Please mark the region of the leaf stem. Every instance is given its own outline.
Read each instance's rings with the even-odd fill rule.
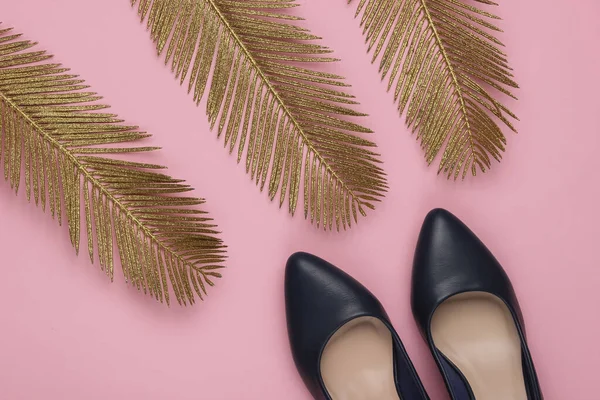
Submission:
[[[352,201],[356,201],[360,209],[362,209],[361,203],[356,195],[338,175],[329,164],[314,147],[311,143],[300,125],[294,116],[264,73],[255,59],[225,17],[214,0],[204,0],[211,6],[222,22],[227,28],[230,33],[255,68],[257,72],[268,89],[280,104],[284,112],[292,122],[299,132],[305,145],[315,154],[318,159],[352,197]],[[306,187],[304,190],[308,190]]]
[[[0,90],[0,98],[6,102],[11,107],[19,113],[27,122],[33,126],[35,131],[39,133],[41,137],[64,154],[69,158],[80,172],[86,178],[95,186],[100,189],[103,194],[109,198],[112,203],[118,207],[121,211],[125,213],[127,217],[134,221],[141,230],[155,243],[160,247],[190,267],[195,269],[194,266],[160,241],[142,222],[131,213],[125,205],[120,202],[118,197],[114,196],[113,193],[106,189],[88,170],[85,164],[81,162],[61,143],[55,139],[49,134],[15,103],[3,93]]]
[[[419,0],[422,8],[429,23],[429,26],[433,33],[437,44],[442,54],[444,61],[447,66],[455,88],[465,122],[468,134],[471,152],[474,153],[475,146],[469,120],[468,115],[461,88],[452,64],[450,61],[444,45],[440,37],[432,17],[427,6],[426,0]]]

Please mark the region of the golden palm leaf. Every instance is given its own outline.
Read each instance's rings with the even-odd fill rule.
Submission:
[[[219,278],[224,256],[224,247],[210,218],[196,206],[203,204],[204,200],[178,195],[193,189],[181,181],[157,172],[165,167],[122,159],[125,153],[152,151],[153,147],[121,146],[141,140],[149,135],[139,132],[136,127],[123,125],[116,115],[96,111],[107,107],[96,102],[99,98],[95,93],[83,91],[87,87],[83,81],[58,64],[45,62],[52,56],[43,51],[28,51],[37,44],[23,39],[9,29],[0,29],[0,156],[5,178],[17,193],[23,167],[26,196],[45,210],[47,205],[60,224],[62,214],[65,209],[72,244],[78,252],[80,241],[80,226],[85,223],[89,256],[93,263],[95,247],[101,267],[112,280],[114,273],[114,241],[116,243],[125,279],[140,290],[169,305],[169,283],[179,304],[195,303],[195,294],[201,298],[206,294],[206,285],[213,286],[213,278]],[[83,213],[85,222],[79,220]]]
[[[439,170],[456,179],[462,170],[462,178],[470,169],[475,176],[478,169],[483,172],[491,167],[491,158],[499,161],[507,141],[496,121],[501,121],[515,131],[509,119],[517,117],[495,98],[492,94],[503,94],[515,98],[509,89],[518,87],[512,78],[506,55],[499,49],[504,45],[492,34],[501,30],[491,22],[498,17],[461,0],[359,0],[356,16],[362,12],[361,24],[364,28],[369,51],[373,50],[373,62],[381,55],[379,68],[383,79],[388,76],[388,90],[395,86],[394,98],[401,114],[406,110],[407,124],[417,135],[430,165],[443,148]],[[476,0],[480,4],[497,5],[490,0]]]
[[[331,51],[313,41],[319,38],[290,22],[301,19],[281,12],[296,5],[293,0],[132,0],[132,5],[138,4],[138,12],[142,21],[146,19],[159,54],[165,53],[165,62],[169,63],[182,84],[189,76],[188,91],[193,91],[195,101],[199,102],[208,87],[207,112],[211,126],[217,125],[218,136],[224,134],[224,142],[232,153],[237,145],[238,163],[246,149],[246,169],[262,191],[267,182],[269,197],[273,200],[279,191],[279,207],[288,197],[290,213],[294,214],[301,187],[303,187],[305,217],[327,229],[350,226],[360,212],[364,216],[366,207],[372,209],[387,188],[383,170],[378,166],[379,156],[370,149],[375,144],[356,135],[371,131],[345,118],[365,116],[349,107],[357,103],[343,89],[346,85],[340,76],[320,71],[314,67],[320,63],[337,61],[323,55]]]

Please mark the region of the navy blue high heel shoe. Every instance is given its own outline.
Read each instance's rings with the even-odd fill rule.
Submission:
[[[412,283],[412,308],[417,323],[429,346],[453,400],[543,400],[542,394],[530,352],[526,341],[523,318],[511,283],[502,267],[481,241],[457,218],[446,210],[437,209],[430,212],[425,219],[419,237],[414,260]]]
[[[373,294],[349,275],[327,262],[313,255],[305,253],[296,253],[290,257],[287,263],[285,281],[285,294],[289,340],[297,368],[312,396],[317,400],[360,399],[389,400],[429,400],[398,335],[392,326],[383,307]]]

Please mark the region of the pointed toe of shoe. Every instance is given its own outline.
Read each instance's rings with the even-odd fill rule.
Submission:
[[[303,300],[306,296],[310,297],[311,292],[323,290],[324,282],[331,273],[331,265],[325,261],[311,254],[301,252],[297,252],[290,256],[286,264],[285,281],[285,287],[286,301],[291,302],[299,298]]]
[[[371,310],[374,305],[378,310],[381,306],[376,298],[363,286],[353,278],[335,266],[324,260],[311,254],[301,252],[291,255],[286,264],[285,285],[286,306],[288,314],[291,318],[291,322],[295,322],[296,317],[302,317],[302,322],[309,322],[313,318],[334,318],[338,319],[347,314],[350,316],[362,309]]]
[[[430,318],[437,305],[450,296],[464,292],[473,291],[488,292],[516,303],[512,286],[505,272],[494,256],[472,231],[464,223],[451,213],[443,209],[434,209],[425,217],[418,240],[414,260],[412,282],[412,302],[413,312],[421,329],[427,329]]]
[[[324,311],[323,307],[336,301],[336,294],[341,291],[349,291],[347,280],[339,269],[326,261],[308,253],[299,252],[294,254],[287,260],[285,278],[285,287],[286,307],[289,318],[288,322],[304,325],[310,321],[311,316]]]
[[[464,271],[463,275],[472,275],[478,271],[491,268],[502,269],[495,258],[478,238],[466,225],[450,212],[443,209],[435,209],[428,213],[422,225],[415,254],[414,268],[442,278],[445,272],[455,277],[459,272]]]

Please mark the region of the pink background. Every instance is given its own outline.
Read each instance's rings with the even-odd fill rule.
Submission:
[[[504,17],[505,40],[521,90],[511,107],[520,117],[518,136],[511,134],[505,160],[483,176],[454,184],[436,175],[434,168],[427,168],[417,142],[408,133],[365,50],[353,9],[345,0],[305,1],[293,12],[308,18],[307,25],[343,58],[336,71],[348,78],[364,112],[371,115],[364,123],[375,131],[391,186],[387,199],[354,229],[343,234],[325,233],[267,201],[207,127],[203,103],[198,109],[157,57],[146,32],[126,0],[0,0],[0,20],[36,40],[95,88],[122,118],[156,135],[152,141],[165,149],[151,160],[169,165],[172,175],[185,178],[205,197],[229,247],[229,268],[206,302],[194,308],[167,308],[127,287],[120,275],[112,285],[84,255],[77,257],[70,246],[67,231],[2,184],[0,190],[2,288],[0,292],[0,399],[280,399],[293,400],[310,399],[291,360],[286,336],[282,280],[286,257],[297,249],[313,252],[346,269],[371,289],[385,305],[433,399],[446,399],[440,377],[414,325],[409,306],[409,277],[416,236],[426,211],[437,206],[449,208],[473,228],[495,253],[512,278],[523,307],[532,350],[547,399],[598,400],[597,374],[600,369],[600,321],[597,292],[600,285],[600,222],[598,181],[600,133],[599,71],[600,7],[597,1],[503,1],[498,13]]]

